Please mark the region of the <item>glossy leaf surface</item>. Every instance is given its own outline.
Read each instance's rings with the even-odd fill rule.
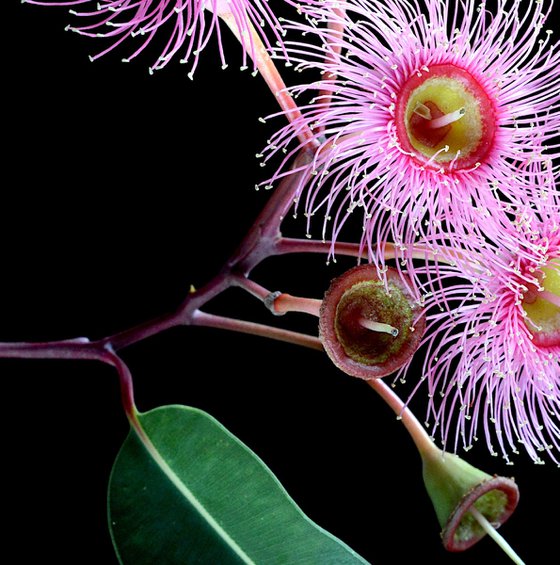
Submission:
[[[148,439],[141,441],[135,431],[131,431],[116,460],[109,485],[109,522],[115,548],[121,563],[128,565],[211,563],[227,564],[240,563],[303,565],[355,565],[367,563],[347,546],[319,527],[306,517],[259,458],[212,417],[200,410],[181,406],[165,406],[140,415],[139,419]]]

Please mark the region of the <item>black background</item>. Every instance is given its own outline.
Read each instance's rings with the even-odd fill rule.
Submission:
[[[0,339],[34,341],[84,336],[97,339],[175,309],[192,284],[199,287],[215,275],[253,221],[269,194],[253,189],[273,169],[261,169],[255,157],[280,121],[263,126],[257,119],[276,110],[274,99],[259,79],[238,70],[241,52],[226,31],[224,36],[229,68],[221,71],[215,41],[205,50],[194,81],[187,79],[187,67],[174,62],[151,77],[147,70],[157,51],[126,65],[119,61],[130,53],[126,48],[92,63],[87,59],[105,44],[64,31],[65,24],[77,22],[62,9],[21,5],[14,0],[3,12],[2,87],[3,101],[3,176],[0,212],[1,254]],[[488,539],[461,555],[447,554],[441,546],[436,518],[422,483],[419,457],[404,430],[381,400],[362,382],[343,375],[322,354],[258,338],[199,328],[172,329],[121,352],[133,373],[139,410],[176,402],[201,408],[214,415],[267,463],[307,515],[375,563],[508,563],[507,559]],[[16,551],[10,562],[116,563],[106,525],[105,496],[110,467],[127,432],[115,371],[96,362],[1,360],[4,511],[3,552]],[[554,561],[559,469],[552,463],[537,467],[522,453],[513,468],[490,456],[481,442],[466,458],[488,472],[516,476],[522,494],[518,510],[501,531],[529,564]],[[256,271],[255,278],[267,287],[320,298],[329,280],[353,263],[342,261],[327,268],[324,257],[271,259]],[[253,299],[233,290],[211,305],[209,310],[269,322],[269,314]],[[316,323],[296,314],[271,321],[297,329],[316,332]],[[289,222],[286,229],[303,236],[303,222]],[[417,402],[420,419],[425,399]]]

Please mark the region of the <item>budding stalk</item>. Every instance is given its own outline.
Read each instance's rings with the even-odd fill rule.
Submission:
[[[523,563],[511,547],[496,530],[510,517],[517,505],[519,498],[519,491],[513,479],[490,475],[474,467],[456,455],[444,452],[438,448],[409,408],[383,379],[372,379],[367,382],[393,410],[410,435],[422,459],[422,468],[424,483],[442,530],[441,535],[445,549],[452,552],[461,552],[471,547],[488,534],[515,563],[519,564]]]

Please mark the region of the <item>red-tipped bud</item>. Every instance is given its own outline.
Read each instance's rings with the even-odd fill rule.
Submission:
[[[379,279],[376,268],[372,265],[362,265],[348,271],[333,281],[323,300],[320,313],[320,337],[327,353],[336,366],[346,373],[366,380],[385,376],[394,372],[408,361],[417,349],[425,329],[425,317],[402,279],[402,274],[391,268],[386,272],[387,286]]]

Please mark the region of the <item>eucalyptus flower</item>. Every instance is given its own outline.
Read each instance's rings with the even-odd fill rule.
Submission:
[[[300,183],[295,210],[305,211],[310,238],[314,216],[320,216],[323,238],[332,242],[331,255],[349,218],[358,214],[362,229],[361,242],[365,256],[384,268],[384,241],[407,248],[418,238],[444,233],[451,245],[456,235],[474,230],[490,238],[500,238],[502,228],[491,219],[506,207],[540,199],[538,177],[509,183],[530,163],[543,163],[558,155],[557,137],[560,127],[560,49],[546,25],[552,3],[540,1],[500,0],[493,4],[471,0],[456,3],[449,0],[351,0],[304,6],[305,20],[286,23],[287,29],[300,35],[286,44],[287,53],[298,69],[317,78],[290,89],[302,108],[302,116],[291,125],[280,128],[268,143],[268,160],[280,150],[288,153],[269,182],[294,172],[287,168],[300,145],[296,140],[297,130],[309,126],[321,142]]]
[[[428,281],[424,286],[424,307],[428,310],[423,354],[422,377],[416,388],[427,382],[429,399],[427,422],[434,435],[439,435],[447,450],[469,449],[480,435],[484,435],[492,453],[501,453],[506,460],[522,446],[535,462],[542,462],[541,454],[546,453],[553,460],[560,463],[560,192],[553,190],[549,193],[549,206],[530,203],[516,211],[508,230],[504,224],[501,242],[479,241],[478,252],[471,241],[469,253],[442,248],[440,260],[447,256],[448,265],[426,266]]]

